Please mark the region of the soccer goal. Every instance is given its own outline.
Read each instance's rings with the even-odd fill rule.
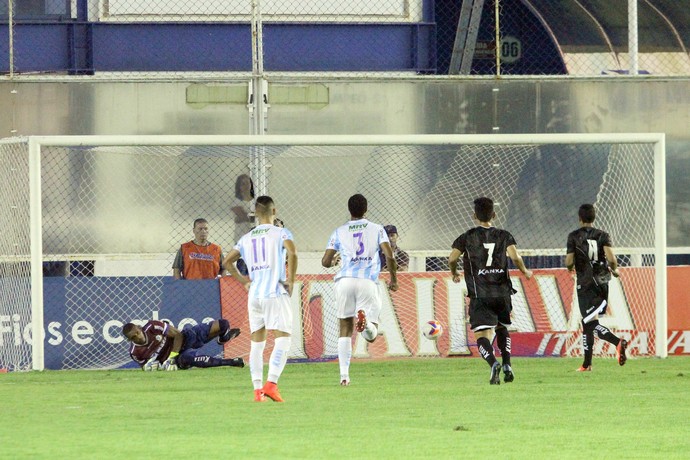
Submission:
[[[293,296],[295,329],[290,357],[296,360],[328,360],[337,356],[337,328],[333,290],[334,269],[323,269],[319,263],[331,231],[348,219],[347,198],[362,192],[369,200],[368,219],[397,226],[399,247],[410,255],[408,269],[399,275],[400,290],[389,293],[381,282],[382,309],[379,340],[369,345],[355,338],[354,358],[476,356],[468,321],[466,287],[450,280],[446,259],[455,238],[473,225],[472,199],[489,196],[496,202],[496,225],[512,232],[535,279],[528,281],[513,271],[513,353],[525,356],[574,356],[580,354],[580,320],[573,276],[563,267],[567,234],[577,227],[577,209],[581,203],[594,203],[598,212],[595,225],[611,233],[622,276],[611,283],[610,312],[599,321],[630,341],[630,353],[640,356],[666,356],[665,154],[663,134],[565,134],[501,135],[321,136],[81,136],[13,138],[0,141],[0,187],[2,227],[0,241],[0,369],[98,369],[122,367],[130,361],[119,329],[126,321],[167,318],[178,327],[223,316],[243,329],[243,334],[225,347],[224,353],[237,356],[249,353],[245,295],[233,280],[173,281],[171,265],[181,243],[192,239],[192,221],[199,216],[209,220],[210,240],[229,252],[234,244],[236,223],[231,208],[237,176],[249,174],[257,195],[270,194],[276,202],[278,216],[293,233],[299,253],[299,289]],[[435,318],[445,329],[437,341],[424,339],[421,326]],[[598,342],[597,355],[613,355],[614,351]]]

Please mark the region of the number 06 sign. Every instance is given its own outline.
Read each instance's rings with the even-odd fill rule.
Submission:
[[[506,36],[501,40],[500,57],[502,63],[513,63],[517,61],[521,58],[521,44],[520,40],[514,37],[510,36]]]

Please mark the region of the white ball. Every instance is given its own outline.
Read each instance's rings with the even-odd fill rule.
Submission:
[[[437,340],[443,333],[443,328],[440,322],[432,320],[425,323],[422,327],[422,332],[425,338],[432,340]]]

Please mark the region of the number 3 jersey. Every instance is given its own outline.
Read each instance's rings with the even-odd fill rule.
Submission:
[[[337,280],[344,277],[368,279],[377,282],[381,267],[379,252],[381,243],[390,241],[382,225],[363,219],[350,221],[336,229],[330,237],[327,247],[340,253],[341,259],[341,268],[334,278]]]
[[[460,251],[463,255],[463,270],[469,298],[486,298],[505,297],[513,294],[512,284],[508,273],[507,248],[512,245],[516,245],[514,237],[508,231],[492,227],[485,227],[479,226],[469,230],[460,236],[453,242],[452,247]]]
[[[239,251],[247,266],[248,274],[252,282],[248,294],[250,298],[265,298],[276,297],[288,293],[283,284],[286,280],[286,256],[287,252],[283,244],[284,240],[293,240],[292,234],[289,230],[269,224],[261,224],[240,238],[234,248]]]
[[[594,283],[594,275],[592,266],[592,262],[598,262],[605,267],[607,267],[606,258],[604,248],[606,246],[612,247],[612,241],[609,234],[599,229],[592,227],[583,227],[570,233],[567,240],[567,253],[573,253],[578,284],[587,286]]]

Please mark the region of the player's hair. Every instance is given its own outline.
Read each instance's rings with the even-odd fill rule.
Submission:
[[[479,197],[474,200],[474,211],[477,218],[480,222],[488,222],[492,220],[494,216],[494,205],[493,201],[489,198],[485,197]]]
[[[125,337],[129,337],[129,334],[135,329],[136,325],[130,322],[130,323],[125,324],[122,328],[122,333]]]
[[[355,194],[349,198],[348,203],[348,209],[352,217],[357,218],[362,218],[366,214],[368,205],[367,200],[362,194]]]
[[[274,207],[274,201],[270,196],[262,195],[256,199],[255,210],[256,215],[270,215]]]
[[[202,218],[198,218],[194,220],[193,224],[193,228],[196,228],[196,225],[199,223],[208,223],[208,221],[206,219]]]
[[[596,217],[596,210],[592,204],[582,204],[579,208],[578,212],[578,216],[580,220],[584,223],[593,223]]]
[[[242,174],[237,177],[235,187],[235,197],[239,199],[242,199],[242,197],[240,189],[240,183],[243,178],[248,178],[250,182],[250,194],[251,198],[255,197],[254,187],[253,182],[250,176],[246,174]]]

